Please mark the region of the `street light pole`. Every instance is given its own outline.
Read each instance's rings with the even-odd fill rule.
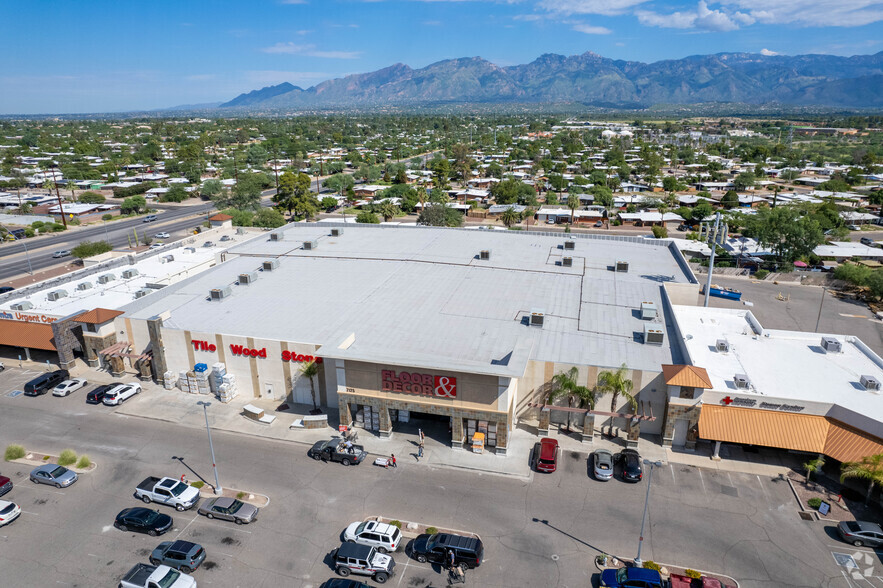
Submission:
[[[650,468],[648,476],[646,496],[645,497],[645,501],[638,546],[637,555],[634,561],[636,566],[642,566],[643,562],[641,558],[641,550],[643,545],[645,524],[648,510],[650,490],[652,481],[653,466],[660,467],[664,464],[660,461],[652,462],[646,459],[642,462]]]
[[[213,447],[211,434],[207,414],[207,407],[211,405],[211,402],[198,401],[197,404],[203,406],[209,442],[215,481],[214,493],[217,495],[221,495],[223,491],[222,487],[220,486]]]

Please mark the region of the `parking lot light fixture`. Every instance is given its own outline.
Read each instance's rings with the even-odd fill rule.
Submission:
[[[653,467],[662,467],[663,462],[659,461],[651,461],[644,458],[643,464],[650,467],[648,475],[644,509],[642,519],[641,528],[638,545],[637,555],[634,561],[635,565],[639,567],[643,565],[643,562],[641,558],[641,552],[644,536],[645,524],[648,510],[650,491],[652,480]]]
[[[207,414],[207,407],[212,405],[210,402],[198,401],[197,404],[203,407],[207,430],[214,474],[215,479],[214,494],[221,495],[223,491],[222,487],[220,486],[213,447],[211,434]]]

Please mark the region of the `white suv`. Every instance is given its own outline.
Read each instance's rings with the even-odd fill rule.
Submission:
[[[110,406],[118,405],[129,398],[141,392],[141,386],[137,383],[131,383],[127,384],[121,384],[110,390],[106,393],[103,399],[103,404]]]
[[[348,526],[344,532],[344,540],[348,542],[352,542],[373,547],[380,553],[394,552],[398,549],[402,535],[400,529],[392,525],[375,521],[368,521],[366,522],[355,522]]]

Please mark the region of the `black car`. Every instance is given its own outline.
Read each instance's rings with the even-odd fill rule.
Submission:
[[[363,583],[356,580],[340,578],[336,578],[327,580],[322,586],[322,588],[372,588],[367,584]]]
[[[13,291],[16,289],[14,287],[6,286],[2,286],[4,287],[0,287],[0,294],[1,294],[9,292]]]
[[[69,372],[66,370],[57,370],[55,371],[46,373],[39,376],[26,383],[24,387],[24,395],[29,396],[36,396],[44,394],[50,389],[69,378]]]
[[[411,555],[419,562],[423,563],[428,561],[442,565],[449,564],[448,551],[454,552],[455,565],[465,564],[468,568],[473,569],[481,564],[483,557],[483,545],[480,539],[473,537],[469,537],[446,533],[438,533],[436,534],[421,534],[413,542],[411,549]]]
[[[125,509],[118,514],[113,525],[121,531],[132,531],[146,533],[152,536],[162,535],[172,527],[173,521],[171,517],[158,511],[140,507]]]
[[[617,459],[621,469],[621,476],[623,481],[632,482],[638,482],[642,480],[643,473],[642,468],[642,458],[636,450],[630,449],[626,449],[618,454]]]
[[[106,385],[101,385],[88,392],[86,396],[86,403],[91,404],[101,404],[107,392],[118,385],[116,384],[104,384]]]

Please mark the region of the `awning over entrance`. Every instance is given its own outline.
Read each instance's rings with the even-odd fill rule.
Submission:
[[[856,461],[867,455],[883,453],[883,441],[838,421],[822,416],[703,404],[699,420],[699,434],[702,439],[735,443],[741,443],[823,454],[841,461]]]
[[[53,332],[50,324],[34,323],[4,319],[0,319],[0,345],[19,347],[52,351],[57,350],[53,341]]]
[[[707,372],[704,368],[690,365],[676,365],[664,364],[662,366],[663,374],[666,384],[696,388],[709,389],[713,387]]]

